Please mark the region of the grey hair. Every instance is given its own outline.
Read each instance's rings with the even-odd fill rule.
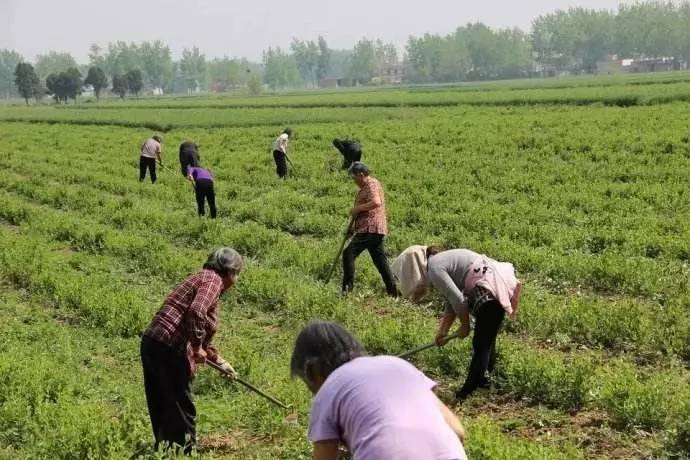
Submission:
[[[348,174],[351,176],[360,175],[369,176],[369,169],[364,163],[360,162],[353,162],[349,169],[348,170]]]
[[[243,260],[241,255],[233,249],[228,247],[221,247],[211,252],[203,266],[204,269],[212,270],[222,276],[226,276],[230,275],[234,277],[238,276],[243,267]]]

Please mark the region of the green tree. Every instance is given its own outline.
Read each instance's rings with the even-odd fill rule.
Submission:
[[[133,69],[126,73],[125,77],[127,81],[127,87],[130,92],[131,93],[138,97],[144,85],[142,72],[138,69]]]
[[[66,70],[62,75],[64,75],[66,96],[72,99],[76,102],[77,96],[82,93],[83,83],[82,75],[76,67],[74,67]]]
[[[410,71],[410,79],[415,82],[427,82],[436,81],[439,76],[439,69],[441,65],[444,39],[438,35],[425,34],[422,38],[409,37],[406,47],[408,58],[408,64]]]
[[[438,53],[438,60],[432,72],[432,78],[438,82],[457,82],[467,79],[468,74],[472,68],[472,64],[466,42],[462,39],[462,34],[457,32],[448,36],[437,45]]]
[[[138,49],[139,60],[145,77],[145,82],[153,88],[162,88],[171,86],[173,75],[173,63],[170,48],[158,40],[151,42],[142,42]]]
[[[206,80],[207,65],[205,55],[200,53],[199,49],[195,45],[192,50],[184,49],[182,54],[182,58],[179,63],[179,68],[185,81],[185,85],[188,90],[194,90],[198,86],[205,84]]]
[[[319,35],[318,40],[319,55],[318,55],[316,75],[318,82],[326,78],[330,68],[331,52],[325,39]]]
[[[99,67],[91,67],[88,71],[87,76],[83,84],[90,85],[94,88],[94,92],[98,101],[100,98],[100,94],[103,89],[107,88],[108,84],[108,80],[106,75],[104,71]]]
[[[596,63],[604,58],[613,51],[614,31],[614,17],[607,11],[599,11],[581,8],[572,8],[566,11],[560,10],[553,13],[541,16],[534,20],[531,35],[532,46],[540,63],[564,69],[582,70],[588,72],[594,72],[596,68]]]
[[[46,83],[48,94],[52,95],[57,104],[61,102],[61,101],[66,100],[66,89],[65,91],[66,84],[64,78],[64,73],[60,74],[53,73],[49,75],[46,79]]]
[[[248,91],[250,95],[255,96],[260,94],[262,90],[262,82],[260,77],[256,74],[252,74],[249,78],[247,86],[248,86]]]
[[[349,76],[355,81],[361,84],[366,84],[370,82],[375,75],[376,69],[376,58],[374,44],[370,39],[362,38],[355,46],[350,61]]]
[[[63,72],[70,68],[77,68],[78,65],[74,58],[68,53],[62,53],[54,51],[50,51],[49,53],[37,56],[36,60],[35,71],[40,79],[45,79],[50,74]]]
[[[89,51],[89,65],[92,67],[97,67],[103,69],[106,65],[106,60],[102,53],[102,48],[95,43],[90,46]]]
[[[247,73],[247,65],[238,59],[232,59],[225,57],[221,59],[216,58],[207,63],[209,79],[209,89],[216,91],[226,91],[229,89],[233,89],[247,82],[248,78]]]
[[[0,97],[7,98],[18,95],[14,82],[14,73],[17,65],[24,60],[20,54],[12,50],[4,49],[0,49]]]
[[[302,80],[312,86],[316,86],[317,74],[319,59],[319,47],[315,42],[311,41],[305,42],[294,38],[291,47]]]
[[[377,39],[375,45],[375,51],[376,61],[377,67],[381,68],[390,65],[394,65],[399,64],[399,58],[397,48],[392,43],[384,44],[381,39]]]
[[[124,99],[127,92],[129,88],[129,83],[127,77],[124,75],[114,75],[112,78],[112,89],[113,93],[117,94],[121,99]]]
[[[39,79],[32,65],[24,62],[17,63],[14,74],[15,76],[15,84],[19,93],[25,100],[27,107],[29,104],[29,98],[34,97],[41,87]]]
[[[101,67],[109,76],[119,75],[123,75],[129,71],[135,69],[140,69],[143,67],[139,47],[134,43],[129,44],[122,41],[108,44],[107,52],[104,57],[104,63]]]
[[[264,82],[274,89],[298,86],[301,82],[300,73],[296,61],[294,57],[286,53],[279,47],[273,48],[269,47],[263,54],[264,70]]]

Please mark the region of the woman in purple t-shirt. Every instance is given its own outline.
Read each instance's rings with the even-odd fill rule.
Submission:
[[[187,166],[188,178],[194,185],[199,217],[206,215],[205,214],[205,201],[207,201],[210,209],[210,217],[215,220],[216,216],[215,194],[214,189],[213,178],[210,171],[200,167]]]
[[[314,395],[310,414],[309,439],[314,444],[314,460],[337,460],[339,444],[344,444],[356,460],[396,459],[401,460],[465,460],[466,456],[463,448],[464,430],[459,420],[434,394],[436,384],[408,362],[392,356],[368,357],[361,344],[346,330],[334,323],[316,322],[305,327],[297,338],[291,361],[291,374],[301,378]]]

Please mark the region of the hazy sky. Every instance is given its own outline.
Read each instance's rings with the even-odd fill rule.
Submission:
[[[572,6],[596,8],[615,8],[621,0],[479,0],[471,1],[449,0],[318,0],[74,0],[0,0],[0,48],[15,49],[32,61],[37,54],[50,50],[68,51],[80,62],[87,63],[89,44],[94,43],[104,46],[115,40],[136,41],[161,39],[170,46],[176,59],[184,48],[196,45],[209,57],[244,56],[256,61],[267,46],[288,46],[292,38],[314,39],[320,34],[326,38],[331,48],[351,48],[360,37],[380,38],[402,48],[409,35],[421,35],[427,32],[445,34],[468,22],[480,21],[493,27],[519,27],[527,30],[533,18],[544,13]]]

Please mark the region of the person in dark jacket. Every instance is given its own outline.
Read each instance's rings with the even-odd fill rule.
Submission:
[[[336,138],[332,142],[334,146],[343,156],[343,160],[342,169],[348,169],[352,164],[352,163],[361,161],[362,151],[361,145],[358,140],[348,139],[341,140]]]
[[[179,150],[179,157],[181,172],[184,177],[187,177],[188,173],[188,167],[196,167],[200,166],[199,146],[195,143],[191,141],[185,141],[180,145]]]

